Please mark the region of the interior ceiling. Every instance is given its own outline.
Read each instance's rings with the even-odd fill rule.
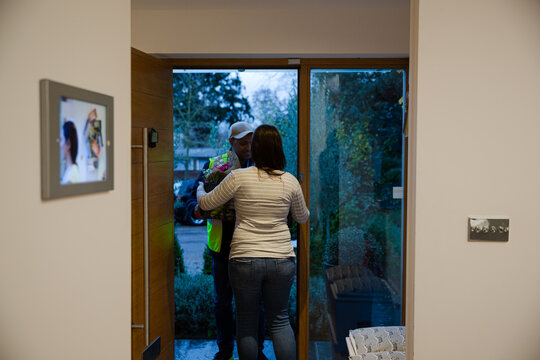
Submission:
[[[281,9],[304,8],[308,7],[315,8],[336,8],[345,7],[349,8],[364,7],[378,7],[382,8],[390,6],[399,6],[408,5],[409,0],[131,0],[131,8],[137,10],[235,10],[270,10]]]

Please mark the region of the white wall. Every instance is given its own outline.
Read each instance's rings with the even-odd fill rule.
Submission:
[[[459,0],[450,2],[439,0],[414,1],[410,4],[413,11],[413,36],[411,42],[411,63],[418,66],[412,88],[417,88],[416,119],[412,126],[416,140],[416,176],[415,214],[411,214],[412,227],[415,231],[414,350],[416,360],[494,359],[521,359],[534,360],[540,358],[540,230],[538,226],[540,211],[540,107],[540,2],[531,0]],[[504,215],[510,217],[510,239],[508,243],[467,242],[467,217],[475,215]]]
[[[0,2],[0,90],[1,128],[0,155],[2,164],[0,189],[0,359],[12,360],[103,359],[130,359],[130,247],[131,220],[130,208],[130,0],[97,0],[85,2],[64,0],[32,1],[28,0],[9,0]],[[46,78],[114,96],[115,134],[115,189],[109,192],[50,201],[41,201],[39,81]]]
[[[286,7],[274,6],[274,2],[266,2],[266,8],[224,9],[133,9],[132,14],[132,43],[134,47],[149,53],[162,54],[179,54],[183,57],[192,56],[225,56],[238,55],[267,56],[380,56],[408,56],[409,22],[408,1],[378,1],[379,5],[362,6],[367,1],[348,2],[347,6],[336,7],[329,3],[324,7]]]

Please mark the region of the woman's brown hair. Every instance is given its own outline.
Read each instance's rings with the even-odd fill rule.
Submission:
[[[286,161],[283,149],[281,135],[275,126],[269,125],[260,125],[254,132],[251,145],[252,158],[257,168],[263,170],[270,175],[281,175],[281,173],[276,173],[276,171],[280,171],[284,169],[286,165]]]

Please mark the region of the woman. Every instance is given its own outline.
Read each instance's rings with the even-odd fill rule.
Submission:
[[[67,121],[63,124],[60,143],[61,155],[64,162],[64,172],[62,176],[61,183],[62,184],[78,183],[80,181],[78,165],[77,166],[76,160],[78,152],[78,138],[75,124],[71,121]]]
[[[260,297],[262,294],[269,329],[272,337],[275,355],[278,360],[296,359],[296,348],[293,331],[289,322],[288,309],[288,300],[295,273],[295,256],[287,223],[287,217],[290,211],[296,222],[305,223],[310,216],[299,184],[294,176],[283,170],[286,164],[280,134],[274,126],[262,125],[254,131],[251,147],[252,159],[256,166],[232,171],[214,190],[207,194],[202,183],[198,187],[197,196],[200,207],[205,210],[214,209],[234,197],[236,210],[236,225],[231,244],[229,271],[237,309],[237,343],[240,360],[256,360],[258,351],[257,336]]]

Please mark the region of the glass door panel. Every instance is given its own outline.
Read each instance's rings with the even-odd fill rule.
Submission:
[[[321,69],[310,72],[310,213],[310,244],[309,317],[310,359],[345,359],[348,353],[345,338],[350,330],[361,327],[401,325],[402,277],[402,209],[403,179],[403,149],[402,145],[403,103],[405,88],[405,70],[372,70]]]

